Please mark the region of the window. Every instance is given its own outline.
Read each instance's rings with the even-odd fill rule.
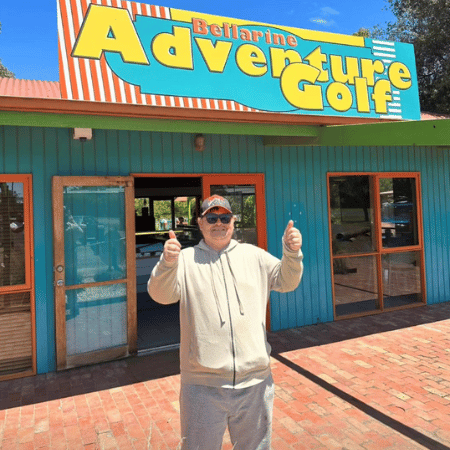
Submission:
[[[6,379],[35,374],[34,323],[34,298],[32,268],[32,240],[31,205],[31,175],[0,175],[0,379]]]
[[[345,316],[368,314],[380,311],[425,303],[423,257],[419,187],[419,174],[328,174],[328,180],[331,253],[332,251],[332,274],[335,317]]]

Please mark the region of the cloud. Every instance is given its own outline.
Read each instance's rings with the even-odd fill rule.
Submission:
[[[336,25],[336,22],[330,17],[340,14],[339,11],[336,10],[330,7],[326,6],[327,7],[321,7],[320,10],[316,16],[309,19],[313,23],[327,27],[332,27]]]
[[[337,15],[340,13],[332,8],[328,7],[323,7],[322,6],[321,11],[324,15]]]

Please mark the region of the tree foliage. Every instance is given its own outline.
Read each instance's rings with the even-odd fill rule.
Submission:
[[[410,43],[414,44],[418,78],[420,101],[422,111],[445,113],[450,114],[450,0],[387,0],[389,7],[396,18],[396,23],[388,22],[384,30],[384,38],[391,40]]]
[[[15,74],[7,69],[2,63],[0,58],[0,77],[11,78],[15,78]],[[1,32],[1,21],[0,23],[0,34]]]

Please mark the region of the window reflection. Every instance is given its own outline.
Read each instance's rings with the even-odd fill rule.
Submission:
[[[123,187],[66,187],[64,191],[65,250],[66,273],[66,285],[75,285],[79,284],[114,280],[126,278],[126,241],[124,205],[125,199]]]
[[[381,178],[380,183],[381,225],[382,229],[382,239],[383,247],[400,247],[405,246],[418,245],[417,208],[415,194],[415,179],[411,178]]]
[[[419,245],[418,208],[416,191],[417,187],[417,177],[393,177],[370,175],[341,175],[329,177],[331,231],[332,236],[333,271],[335,310],[337,316],[342,316],[404,306],[424,301],[421,273],[422,264],[421,251],[405,252],[403,247]],[[374,211],[374,204],[378,210]]]
[[[334,286],[336,314],[340,316],[345,315],[377,310],[379,308],[377,278],[376,260],[374,256],[365,256],[367,257],[343,258],[334,259],[333,267],[334,275]]]
[[[368,176],[349,176],[345,177],[330,177],[330,186],[331,221],[332,231],[332,247],[333,255],[361,253],[368,253],[373,251],[375,247],[373,240],[373,212],[370,191],[370,180]]]
[[[385,308],[389,308],[402,306],[422,301],[422,294],[420,270],[420,252],[403,252],[401,253],[386,254],[382,256],[382,272],[383,286],[384,304]]]
[[[7,286],[20,285],[25,283],[25,251],[24,228],[24,187],[22,182],[11,182],[9,183],[0,183],[0,286]]]

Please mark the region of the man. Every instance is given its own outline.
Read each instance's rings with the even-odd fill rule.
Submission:
[[[287,292],[296,289],[300,282],[303,270],[300,232],[289,222],[283,236],[283,256],[281,261],[263,250],[250,244],[241,244],[232,239],[235,220],[229,202],[221,196],[212,196],[203,201],[198,224],[204,239],[196,246],[182,250],[174,232],[170,231],[160,260],[153,270],[148,283],[148,292],[155,301],[166,304],[180,302],[180,317],[181,337],[180,354],[181,376],[180,413],[183,450],[220,450],[227,425],[234,450],[270,450],[274,388],[270,368],[270,347],[266,338],[266,309],[270,291]]]

